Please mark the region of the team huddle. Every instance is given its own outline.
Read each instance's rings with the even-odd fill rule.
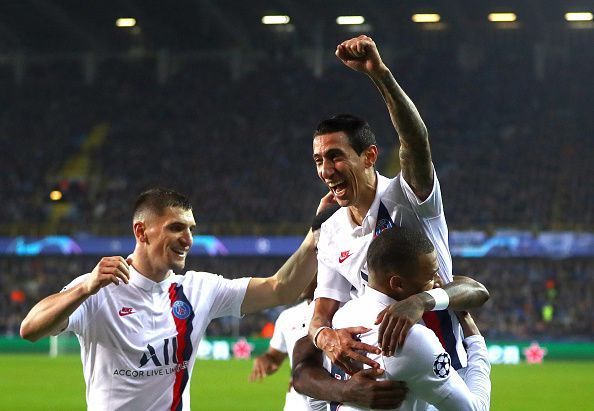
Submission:
[[[489,410],[490,401],[490,369],[485,342],[467,310],[479,307],[490,297],[485,287],[468,277],[454,276],[439,182],[432,161],[427,130],[418,112],[382,60],[374,41],[365,35],[340,43],[335,54],[347,67],[367,75],[380,91],[399,137],[400,174],[388,179],[374,169],[379,154],[374,134],[366,121],[350,114],[337,115],[321,122],[313,135],[313,157],[318,175],[330,191],[320,202],[314,223],[301,245],[271,278],[250,277],[231,280],[210,273],[190,271],[180,275],[192,243],[192,233],[196,225],[189,200],[177,191],[155,188],[142,193],[135,204],[132,222],[136,245],[130,257],[104,257],[90,273],[77,277],[60,292],[47,297],[34,306],[21,325],[21,337],[33,340],[71,330],[80,341],[88,410],[189,410],[191,376],[199,344],[211,319],[226,316],[240,316],[275,306],[293,304],[301,294],[303,302],[280,315],[267,353],[255,360],[252,381],[273,373],[287,356],[292,367],[292,387],[286,398],[285,410],[349,409],[454,410]]]

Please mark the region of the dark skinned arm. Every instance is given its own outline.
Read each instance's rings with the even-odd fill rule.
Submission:
[[[407,334],[411,327],[418,322],[426,311],[431,311],[435,306],[435,301],[431,295],[422,292],[395,303],[383,310],[378,316],[375,324],[381,323],[378,334],[378,340],[384,353],[392,356],[397,347],[403,345]],[[455,276],[453,281],[443,286],[443,290],[447,292],[450,301],[447,309],[457,311],[465,311],[481,307],[490,297],[488,290],[480,283],[468,277],[460,276]]]
[[[352,403],[366,408],[383,409],[391,409],[399,407],[406,395],[407,389],[405,383],[396,381],[376,381],[376,378],[383,374],[383,370],[371,368],[356,372],[351,378],[345,381],[333,378],[323,367],[323,353],[314,347],[307,335],[296,343],[293,353],[293,365],[292,377],[295,390],[316,399],[344,403]]]

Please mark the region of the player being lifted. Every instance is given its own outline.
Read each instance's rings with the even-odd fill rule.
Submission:
[[[466,365],[466,353],[462,345],[462,331],[454,312],[443,309],[466,310],[481,306],[488,298],[488,292],[481,284],[469,279],[452,280],[452,263],[448,245],[448,231],[443,209],[440,187],[432,161],[427,129],[413,103],[404,92],[382,60],[375,43],[370,37],[364,35],[342,42],[336,49],[336,55],[347,67],[367,75],[377,87],[385,102],[400,142],[399,152],[401,171],[395,178],[387,178],[376,172],[375,165],[378,155],[375,137],[368,124],[363,120],[351,115],[338,115],[321,122],[314,133],[313,156],[319,178],[326,184],[341,207],[322,227],[318,247],[318,286],[315,293],[315,308],[309,331],[313,343],[325,352],[332,362],[351,372],[350,360],[356,360],[378,368],[377,363],[356,350],[379,353],[379,348],[353,340],[353,335],[368,331],[363,326],[339,330],[333,329],[332,318],[340,305],[363,292],[368,279],[366,256],[370,242],[385,229],[395,226],[407,227],[425,232],[437,251],[438,275],[445,286],[427,293],[418,294],[392,304],[378,315],[380,347],[389,356],[402,344],[409,329],[423,317],[425,324],[435,332],[451,357],[454,368],[459,369]]]

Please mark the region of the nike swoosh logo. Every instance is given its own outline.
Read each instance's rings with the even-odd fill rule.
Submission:
[[[136,313],[133,309],[121,309],[118,313],[121,317]]]
[[[348,255],[344,256],[339,256],[339,263],[342,263],[353,254],[349,253]]]

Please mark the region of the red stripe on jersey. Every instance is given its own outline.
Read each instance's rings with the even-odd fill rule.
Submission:
[[[191,344],[190,339],[191,328],[188,333],[188,324],[193,318],[193,314],[185,319],[179,319],[173,313],[173,306],[176,301],[185,300],[181,286],[176,286],[176,284],[172,284],[169,289],[169,296],[172,309],[172,314],[175,324],[177,332],[177,341],[178,345],[175,354],[174,353],[178,367],[175,374],[175,380],[173,388],[173,398],[171,407],[171,411],[182,410],[182,396],[188,380],[188,371],[185,362],[184,354],[187,348]]]
[[[439,320],[436,312],[430,311],[423,314],[422,318],[426,326],[433,331],[438,338],[442,346],[445,350],[446,345],[443,333],[441,329]]]

